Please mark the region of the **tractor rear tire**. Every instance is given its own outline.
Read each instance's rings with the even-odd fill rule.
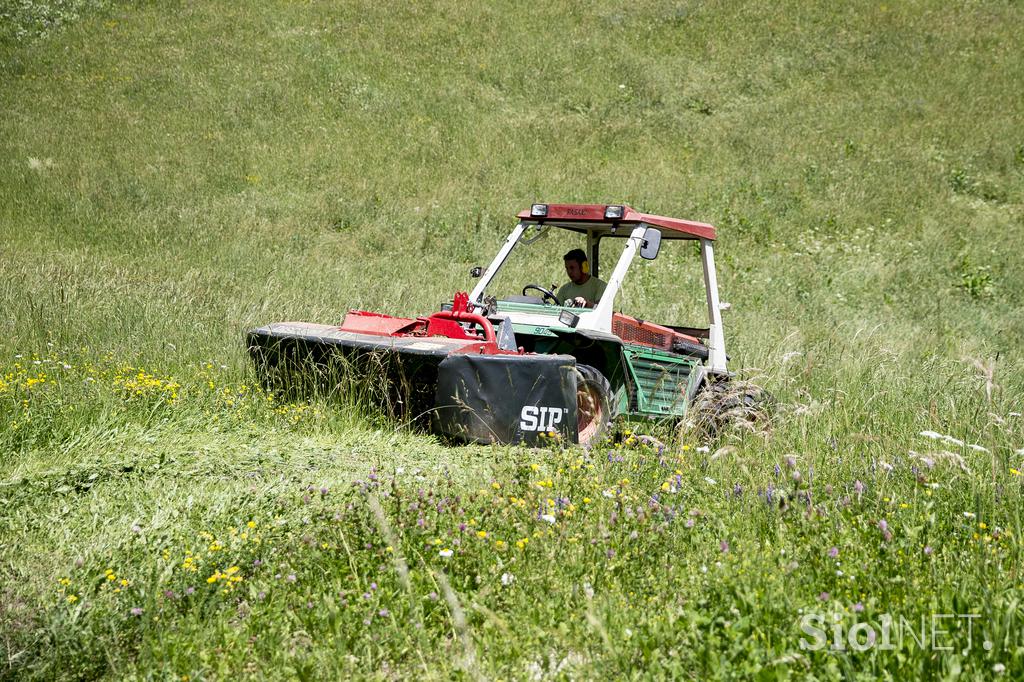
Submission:
[[[736,380],[718,380],[706,383],[696,396],[690,406],[687,417],[683,423],[685,428],[694,429],[703,436],[709,438],[716,438],[729,427],[738,426],[750,428],[757,426],[764,428],[769,424],[775,401],[771,394],[759,386],[748,381]]]
[[[577,407],[578,441],[580,445],[587,446],[595,443],[606,433],[613,415],[611,409],[611,390],[610,383],[604,375],[592,366],[580,364],[576,366],[577,378]]]

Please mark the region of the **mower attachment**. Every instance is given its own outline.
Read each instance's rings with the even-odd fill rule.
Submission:
[[[435,431],[450,437],[482,443],[517,443],[536,444],[547,438],[560,438],[567,442],[574,442],[577,436],[577,415],[575,359],[567,355],[451,355],[440,363],[435,401],[436,407],[432,424]]]

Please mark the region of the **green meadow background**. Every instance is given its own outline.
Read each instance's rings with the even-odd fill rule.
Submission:
[[[1022,550],[1024,263],[1024,6],[1019,2],[613,2],[469,3],[0,0],[0,677],[12,679],[460,678],[464,679],[1018,677],[1024,673]],[[634,427],[596,449],[451,446],[372,412],[354,395],[289,400],[262,391],[245,357],[244,330],[275,320],[338,322],[349,307],[421,315],[471,286],[469,267],[488,262],[521,211],[535,201],[613,203],[714,224],[730,367],[776,396],[774,419],[709,440],[666,424],[640,425],[665,445],[643,446]],[[689,325],[697,253],[673,244],[634,275],[626,313]],[[844,634],[860,623],[878,633],[892,619],[891,647],[852,647]],[[828,646],[800,628],[801,617],[822,616]],[[552,254],[552,281],[560,280],[560,254]]]

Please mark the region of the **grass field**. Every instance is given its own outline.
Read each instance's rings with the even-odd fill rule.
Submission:
[[[1019,678],[1024,672],[1024,490],[1024,259],[1024,6],[1019,2],[639,2],[455,3],[0,0],[0,678],[451,678]],[[371,412],[355,398],[289,400],[261,391],[243,349],[244,330],[275,320],[339,321],[347,308],[423,314],[471,285],[467,269],[490,260],[519,211],[534,201],[626,202],[642,210],[716,224],[730,367],[772,391],[778,406],[770,427],[730,431],[709,442],[665,424],[644,426],[668,444],[662,451],[624,439],[592,449],[450,446]],[[670,293],[699,258],[679,248],[651,263],[628,298],[632,315],[686,325],[687,297]]]

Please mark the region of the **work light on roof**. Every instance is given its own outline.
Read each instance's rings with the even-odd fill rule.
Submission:
[[[531,217],[546,217],[548,213],[548,204],[533,204],[531,207]]]
[[[607,205],[604,214],[605,219],[614,220],[622,219],[624,215],[624,205]]]

